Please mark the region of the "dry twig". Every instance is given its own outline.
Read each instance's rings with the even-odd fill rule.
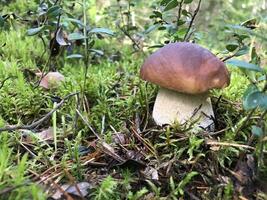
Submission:
[[[72,93],[63,98],[55,107],[54,109],[53,109],[45,115],[45,116],[29,125],[16,125],[8,126],[1,128],[0,127],[0,132],[7,131],[14,131],[20,129],[25,129],[29,130],[33,129],[44,122],[46,120],[50,117],[51,117],[53,113],[57,110],[64,104],[66,100],[73,96],[77,94],[77,91],[76,93]]]

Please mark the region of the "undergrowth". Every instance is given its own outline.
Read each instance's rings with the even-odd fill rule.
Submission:
[[[213,91],[211,95],[216,117],[216,128],[215,133],[210,135],[204,131],[198,134],[193,133],[188,125],[177,125],[162,127],[157,127],[152,120],[151,113],[158,88],[141,80],[139,76],[139,70],[145,57],[143,53],[133,53],[130,47],[121,45],[118,41],[105,39],[97,42],[96,46],[107,47],[113,45],[112,49],[107,50],[107,54],[95,60],[90,64],[85,88],[85,100],[82,105],[78,94],[68,98],[61,108],[53,114],[53,119],[46,119],[39,125],[31,130],[19,130],[0,132],[0,199],[46,199],[64,183],[76,184],[85,181],[89,183],[87,198],[96,199],[127,199],[131,200],[144,199],[197,199],[196,195],[203,199],[231,199],[239,183],[235,174],[240,172],[235,169],[243,152],[247,155],[247,162],[257,163],[250,156],[254,150],[259,157],[261,146],[254,140],[250,149],[237,144],[246,144],[250,134],[250,126],[242,127],[242,131],[237,131],[246,119],[247,114],[242,108],[242,97],[248,82],[241,72],[235,69],[231,69],[231,86],[221,91]],[[64,75],[65,80],[58,88],[47,90],[36,86],[38,79],[35,75],[37,68],[42,69],[46,62],[47,55],[41,56],[44,51],[41,39],[26,36],[26,29],[22,26],[13,26],[8,30],[0,32],[0,46],[5,43],[0,49],[0,80],[6,80],[0,90],[0,127],[11,125],[30,125],[54,108],[55,104],[70,94],[82,91],[85,71],[83,62],[79,60],[66,59],[57,61],[57,70]],[[49,128],[53,129],[54,139],[46,140],[39,135],[40,132]],[[263,187],[260,180],[257,186],[242,185],[246,190],[251,189],[252,193]],[[121,58],[116,61],[110,60],[110,54],[114,53],[119,48]],[[256,124],[259,116],[256,112],[249,124]],[[224,145],[210,145],[210,141],[224,142]],[[265,199],[264,194],[260,192],[256,196],[260,199]],[[266,174],[266,169],[262,167],[258,174]],[[16,3],[10,5],[10,9],[17,9]],[[24,3],[18,6],[22,10],[26,10]],[[83,111],[89,108],[89,113]],[[78,109],[84,106],[86,109]]]

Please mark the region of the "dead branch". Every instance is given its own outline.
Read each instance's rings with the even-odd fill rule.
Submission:
[[[79,93],[77,93],[76,91],[76,93],[72,93],[66,96],[56,105],[54,109],[53,109],[45,115],[45,116],[29,125],[11,125],[1,128],[0,127],[0,132],[7,131],[12,131],[20,129],[25,129],[29,130],[33,129],[37,126],[44,122],[46,120],[56,111],[64,104],[66,100],[67,100],[71,97]]]
[[[232,143],[226,142],[219,142],[211,140],[207,139],[209,140],[206,140],[206,144],[212,146],[226,146],[231,147],[244,148],[250,150],[255,150],[255,148],[251,146],[243,144]]]

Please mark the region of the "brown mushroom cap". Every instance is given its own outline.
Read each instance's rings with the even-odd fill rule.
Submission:
[[[171,43],[159,49],[147,58],[141,68],[141,73],[140,71],[141,78],[165,88],[185,93],[194,94],[202,93],[206,92],[210,89],[217,88],[222,88],[228,86],[230,82],[230,78],[229,73],[224,63],[208,50],[196,44],[185,42],[178,42],[174,43]]]

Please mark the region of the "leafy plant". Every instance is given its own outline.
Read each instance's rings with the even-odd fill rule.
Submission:
[[[251,125],[251,131],[253,135],[259,137],[260,145],[259,162],[259,166],[262,162],[263,156],[262,150],[263,152],[263,147],[265,143],[263,139],[265,136],[266,128],[266,124],[265,119],[267,112],[267,83],[266,79],[267,75],[267,72],[265,68],[260,66],[260,58],[256,51],[256,48],[252,46],[250,53],[250,61],[248,62],[233,59],[226,62],[230,65],[235,66],[241,69],[246,76],[250,82],[246,90],[243,95],[243,106],[246,111],[250,111],[241,127],[235,132],[237,133],[251,120],[252,114],[259,110],[260,116],[258,121],[256,125]],[[252,31],[245,27],[241,27],[237,26],[242,30],[248,30],[247,33],[254,35]],[[252,136],[248,142],[251,143]]]
[[[198,1],[196,8],[193,13],[189,11],[186,8],[187,5],[192,3],[194,1],[192,0],[161,0],[154,11],[150,18],[154,20],[154,25],[150,28],[157,29],[166,33],[166,38],[164,42],[165,43],[173,42],[178,41],[188,41],[191,37],[196,38],[195,31],[193,24],[201,5],[201,0]]]

